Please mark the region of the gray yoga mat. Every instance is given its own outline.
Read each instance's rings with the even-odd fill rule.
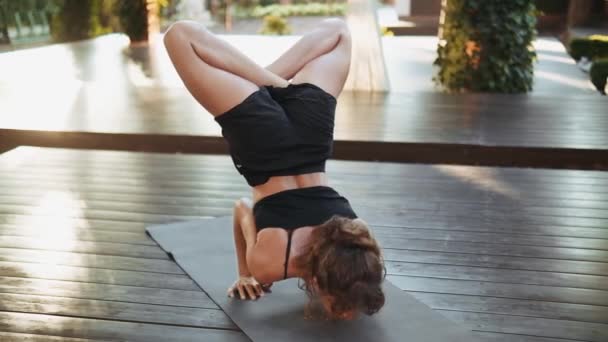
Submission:
[[[380,312],[373,316],[364,316],[354,321],[313,321],[304,319],[304,307],[308,300],[306,294],[297,287],[297,280],[292,279],[275,283],[271,293],[256,301],[244,301],[227,297],[226,291],[236,278],[236,262],[233,242],[231,217],[219,218],[193,221],[147,227],[147,231],[202,288],[253,341],[278,342],[307,342],[311,341],[320,342],[332,341],[369,342],[405,341],[418,342],[472,342],[477,340],[463,327],[449,320],[394,286],[389,281],[385,281],[386,304]]]

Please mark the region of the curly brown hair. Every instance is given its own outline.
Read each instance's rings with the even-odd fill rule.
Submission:
[[[306,290],[312,300],[316,295],[329,296],[332,300],[327,313],[331,319],[344,318],[348,312],[357,313],[362,312],[370,316],[378,311],[384,306],[385,298],[382,287],[386,272],[379,245],[372,235],[366,223],[359,219],[352,219],[335,216],[312,231],[311,237],[302,254],[295,258],[296,266],[304,272],[304,280],[303,289]]]

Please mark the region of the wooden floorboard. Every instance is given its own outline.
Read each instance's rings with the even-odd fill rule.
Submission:
[[[176,274],[180,275],[184,274],[183,270],[171,260],[151,259],[133,257],[115,256],[85,253],[67,252],[62,252],[43,250],[16,248],[0,248],[0,261],[19,262],[23,262],[82,267],[117,270],[125,270],[140,271],[163,274]]]
[[[246,340],[198,287],[144,232],[146,225],[220,215],[230,215],[235,198],[249,196],[246,184],[236,173],[228,157],[27,148],[23,147],[0,156],[0,259],[0,332],[17,340],[72,339],[153,341]],[[474,331],[485,342],[536,342],[605,341],[608,326],[608,174],[594,171],[523,169],[329,161],[330,182],[351,201],[357,212],[369,222],[383,247],[389,280],[442,314]]]
[[[402,275],[433,278],[479,281],[533,285],[580,288],[608,291],[608,278],[605,276],[574,274],[520,270],[475,267],[451,265],[441,265],[424,263],[412,263],[390,262],[387,266],[388,274],[395,275]]]
[[[125,285],[104,284],[91,282],[83,282],[60,280],[37,279],[32,277],[24,278],[2,276],[0,280],[0,293],[9,294],[38,295],[42,293],[46,296],[79,299],[85,299],[109,301],[128,303],[149,304],[169,306],[217,309],[218,307],[204,293],[197,289],[191,290],[177,290],[162,288],[141,287]]]
[[[503,315],[473,312],[455,311],[439,311],[445,316],[457,322],[473,325],[476,330],[487,330],[513,334],[519,334],[537,336],[542,336],[557,338],[562,338],[594,342],[602,342],[608,339],[608,324],[572,321],[561,319],[534,318],[523,316]],[[538,331],[543,331],[542,335]]]
[[[604,306],[608,306],[608,298],[605,290],[599,290],[525,284],[504,283],[474,280],[461,280],[429,277],[425,278],[417,276],[389,276],[389,279],[396,285],[405,291],[414,292],[435,293],[465,295],[484,297],[491,297],[512,299],[535,300],[539,301]],[[507,310],[505,314],[511,312]]]
[[[553,338],[539,337],[535,336],[512,334],[497,333],[479,332],[474,332],[474,335],[479,338],[483,341],[490,342],[570,342],[577,341],[571,339]]]
[[[453,265],[490,268],[534,271],[545,272],[563,272],[571,274],[584,274],[591,275],[608,276],[608,264],[599,262],[578,261],[572,260],[554,259],[493,255],[467,254],[463,253],[451,252],[424,251],[384,248],[384,259],[389,263],[396,262],[421,263],[444,265]]]
[[[154,273],[135,271],[112,270],[83,267],[77,267],[57,265],[52,265],[16,262],[0,262],[0,276],[11,277],[19,277],[54,280],[63,280],[90,283],[94,283],[124,285],[155,288],[161,288],[183,290],[197,290],[198,286],[188,277],[184,275],[161,275]]]
[[[530,317],[532,318],[537,317],[582,322],[599,323],[604,324],[608,323],[608,307],[603,306],[591,305],[523,300],[463,295],[424,293],[413,293],[413,296],[420,301],[437,310],[441,310],[503,314],[508,311],[510,315]]]
[[[14,333],[0,332],[0,339],[8,341],[17,342],[94,342],[111,342],[107,340],[97,340],[74,338],[62,337],[43,335],[26,334],[18,333]]]
[[[133,303],[117,301],[81,299],[33,295],[0,293],[0,311],[11,312],[32,313],[63,316],[68,317],[87,317],[97,319],[110,319],[114,321],[149,323],[220,329],[238,329],[234,324],[219,308],[207,309],[161,305]]]
[[[142,342],[164,342],[168,341],[191,342],[209,341],[226,342],[239,342],[250,341],[243,333],[231,330],[197,328],[155,324],[148,324],[84,318],[65,317],[63,316],[8,312],[0,312],[0,330],[12,333],[36,334],[76,338],[87,338],[95,340],[124,340]]]

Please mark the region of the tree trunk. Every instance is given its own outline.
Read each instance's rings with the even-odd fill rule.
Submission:
[[[8,20],[6,12],[3,7],[2,8],[0,3],[0,44],[9,44],[11,43],[9,34],[8,29]]]
[[[594,0],[570,0],[570,2],[567,19],[568,27],[573,27],[579,25],[584,25],[588,19],[594,4]]]

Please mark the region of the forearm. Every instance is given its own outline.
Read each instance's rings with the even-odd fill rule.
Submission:
[[[293,78],[297,72],[301,70],[304,66],[314,59],[331,51],[338,43],[341,35],[337,32],[329,30],[325,27],[321,27],[305,35],[293,46],[279,58],[274,62],[266,67],[266,69],[284,79],[289,80]]]
[[[235,208],[233,219],[233,229],[235,245],[237,260],[238,272],[239,276],[251,276],[251,273],[248,267],[246,258],[247,252],[247,246],[240,223],[240,219],[237,208]]]
[[[203,40],[193,42],[193,48],[195,52],[199,57],[210,65],[241,77],[259,86],[266,85],[271,85],[279,87],[287,87],[288,81],[257,64],[237,49],[225,41],[217,37],[210,33],[206,33]]]

